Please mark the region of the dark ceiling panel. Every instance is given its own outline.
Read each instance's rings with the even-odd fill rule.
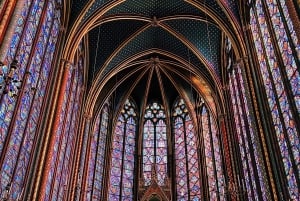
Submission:
[[[194,54],[193,55],[184,44],[172,35],[166,31],[159,27],[151,27],[146,30],[139,35],[133,40],[128,43],[114,58],[106,67],[102,76],[103,76],[107,73],[112,69],[121,63],[125,60],[134,55],[143,51],[155,48],[167,51],[172,53],[184,59],[194,65],[198,67],[201,71],[205,71],[206,74],[207,72],[203,65]]]
[[[219,74],[220,58],[220,52],[221,30],[214,25],[210,24],[201,21],[195,20],[179,19],[165,22],[166,24],[189,40],[202,54],[213,66],[217,74]]]
[[[216,0],[199,0],[197,1],[201,4],[204,4],[208,6],[209,8],[213,9],[214,12],[218,14],[218,16],[225,21],[226,21],[227,17],[223,10]]]
[[[91,7],[88,10],[85,15],[83,19],[83,21],[87,19],[89,17],[98,9],[102,7],[106,4],[115,0],[95,0]]]
[[[104,15],[119,14],[138,14],[146,16],[152,18],[154,15],[158,18],[174,15],[184,14],[200,16],[204,16],[203,12],[198,9],[192,5],[188,3],[183,0],[174,0],[170,1],[162,0],[128,0],[120,4],[109,11]],[[80,12],[84,7],[89,0],[73,0],[72,5],[70,16],[70,25],[74,23]],[[198,0],[202,4],[206,4],[218,14],[222,19],[226,19],[227,17],[220,6],[216,0]],[[89,17],[97,10],[102,7],[106,4],[113,2],[115,0],[96,0],[88,10],[84,16],[83,21]],[[237,20],[239,21],[239,17],[237,1],[233,0],[223,0],[225,4],[229,7]]]
[[[72,25],[73,24],[80,13],[81,11],[84,7],[88,1],[89,0],[74,0],[72,1],[71,10],[70,17],[70,21],[69,25]]]
[[[113,52],[119,45],[136,31],[146,23],[141,21],[125,20],[121,20],[119,21],[114,21],[107,23],[102,24],[100,27],[95,28],[89,32],[89,59],[90,73],[89,78],[93,78],[92,74],[98,71],[99,69]],[[99,31],[100,29],[97,58],[96,59],[96,64],[95,61],[96,54],[97,48],[97,44]]]
[[[197,16],[202,15],[200,11],[198,9],[182,0],[172,0],[168,1],[164,0],[128,0],[123,3],[117,6],[108,12],[107,15],[116,14],[138,14],[152,18],[154,15],[158,18],[164,17],[176,14],[176,15],[180,14],[184,14],[197,15]]]

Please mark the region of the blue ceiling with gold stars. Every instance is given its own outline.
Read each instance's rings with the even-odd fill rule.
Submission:
[[[70,17],[71,26],[76,21],[83,26],[106,7],[106,11],[96,20],[102,21],[98,25],[87,33],[89,54],[89,80],[93,79],[96,73],[101,72],[103,76],[126,60],[143,52],[153,49],[170,53],[177,56],[196,67],[205,74],[209,74],[207,66],[210,66],[216,76],[220,76],[221,49],[222,31],[217,25],[212,17],[204,11],[208,10],[214,14],[220,19],[227,21],[229,14],[234,17],[236,22],[240,22],[237,1],[231,0],[216,0],[202,0],[194,1],[204,7],[202,10],[193,5],[191,0],[126,0],[122,1],[106,0],[97,0],[92,3],[81,0],[74,0],[72,4],[72,10]],[[79,15],[83,16],[79,22],[77,18]],[[229,9],[230,13],[226,13]]]

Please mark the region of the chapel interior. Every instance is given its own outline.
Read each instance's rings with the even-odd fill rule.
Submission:
[[[63,0],[1,0],[0,5],[0,201],[201,201],[300,201],[300,0]]]

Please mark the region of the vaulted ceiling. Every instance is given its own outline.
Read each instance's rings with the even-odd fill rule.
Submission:
[[[89,26],[85,36],[88,41],[89,63],[88,78],[90,86],[98,84],[103,90],[99,97],[107,97],[103,94],[111,94],[115,92],[119,98],[130,95],[141,105],[155,99],[170,106],[178,95],[191,97],[194,91],[200,92],[205,100],[214,105],[211,91],[221,78],[222,46],[224,39],[224,33],[234,30],[233,26],[240,24],[238,1],[232,0],[119,0],[97,0],[93,1],[79,0],[73,0],[71,7],[70,20],[70,31],[73,25],[79,27]]]

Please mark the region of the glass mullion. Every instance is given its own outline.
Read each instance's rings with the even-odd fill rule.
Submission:
[[[238,100],[234,86],[234,79],[230,76],[229,83],[230,91],[232,99],[233,110],[234,112],[235,126],[237,133],[237,138],[238,140],[241,157],[242,164],[245,181],[248,197],[253,199],[254,197],[254,193],[255,187],[253,186],[251,174],[252,176],[253,174],[250,170],[249,163],[247,159],[248,157],[249,152],[244,142],[243,135],[242,123],[239,114]]]
[[[249,136],[249,141],[251,141],[250,145],[252,145],[253,151],[253,153],[256,153],[256,156],[253,156],[256,165],[255,165],[257,172],[257,176],[260,186],[259,190],[261,191],[262,195],[261,199],[265,200],[270,199],[270,192],[266,189],[268,189],[267,184],[266,174],[263,164],[264,166],[261,150],[259,145],[259,141],[256,139],[258,138],[255,134],[253,124],[251,120],[247,97],[245,89],[245,85],[240,65],[238,68],[234,69],[234,75],[235,73],[234,79],[235,79],[237,83],[236,87],[239,91],[240,97],[240,102],[243,103],[243,113],[241,114],[247,123],[248,125]]]
[[[251,13],[251,27],[259,62],[260,62],[260,68],[264,83],[265,87],[274,127],[276,133],[277,139],[281,153],[284,162],[285,170],[288,180],[289,191],[291,195],[299,195],[299,191],[297,188],[297,178],[295,175],[294,171],[291,170],[295,163],[290,149],[285,147],[290,147],[289,136],[294,136],[293,131],[288,136],[285,124],[293,120],[290,116],[287,120],[289,121],[284,120],[282,110],[283,108],[286,112],[290,113],[289,104],[285,93],[283,93],[283,88],[280,74],[277,66],[275,69],[273,65],[271,70],[269,62],[274,65],[274,63],[276,60],[274,52],[271,48],[272,42],[263,40],[263,32],[265,37],[270,38],[266,24],[264,14],[260,8],[257,15],[256,10],[252,9],[250,15]],[[282,98],[283,102],[279,102],[278,95],[283,94]],[[268,55],[266,51],[267,47],[269,51]],[[273,80],[273,76],[275,76],[276,80]],[[261,41],[265,41],[262,45]],[[259,24],[256,22],[260,22]]]

